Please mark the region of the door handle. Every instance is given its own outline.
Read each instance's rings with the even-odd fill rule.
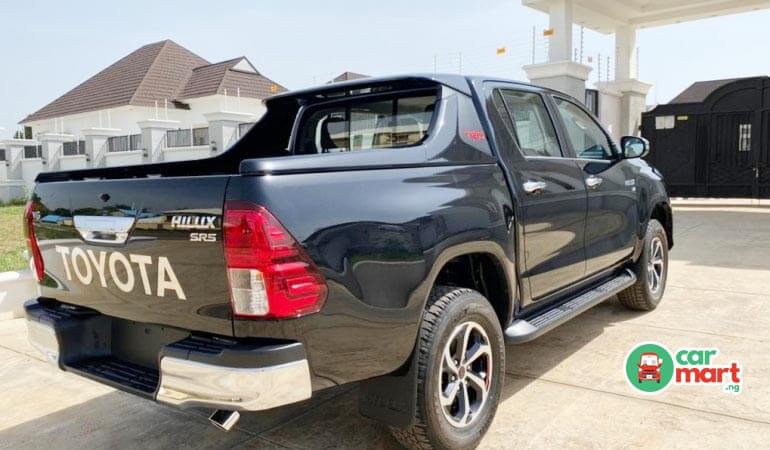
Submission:
[[[602,184],[603,180],[602,178],[592,175],[585,179],[586,184],[589,189],[596,189]]]
[[[526,193],[532,195],[537,195],[541,194],[545,191],[547,187],[547,183],[542,181],[534,181],[530,180],[523,184],[523,188]]]
[[[137,220],[133,217],[101,216],[86,216],[76,215],[74,218],[74,226],[81,236],[84,241],[92,243],[115,244],[124,244],[127,240],[130,232]]]

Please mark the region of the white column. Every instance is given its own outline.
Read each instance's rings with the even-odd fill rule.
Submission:
[[[150,162],[157,162],[163,160],[163,150],[165,143],[165,135],[168,130],[179,128],[180,121],[156,119],[148,119],[137,123],[141,130],[142,138],[142,145],[145,151],[145,158]]]
[[[2,141],[5,146],[6,150],[7,176],[8,180],[22,180],[22,168],[23,150],[24,146],[29,146],[38,145],[38,142],[34,140],[18,139],[9,139]]]
[[[572,35],[573,19],[573,5],[572,0],[555,0],[549,6],[549,26],[553,33],[549,43],[549,62],[568,61],[572,61],[573,43]]]
[[[601,92],[615,93],[619,96],[618,103],[619,108],[604,108],[600,102],[600,117],[604,123],[615,123],[619,125],[617,130],[612,130],[616,138],[627,135],[640,135],[641,115],[646,109],[646,102],[647,94],[653,86],[638,79],[637,46],[637,27],[622,24],[616,28],[615,36],[616,50],[616,80],[597,84]]]
[[[88,165],[95,168],[100,167],[104,167],[105,156],[107,151],[107,140],[111,137],[121,134],[121,129],[93,127],[84,129],[80,132],[84,137]]]
[[[618,27],[615,34],[616,58],[616,80],[620,81],[638,78],[637,55],[637,31],[636,27],[627,25]]]
[[[69,142],[74,140],[74,136],[70,134],[50,133],[42,133],[38,135],[38,139],[42,148],[42,156],[45,171],[52,171],[59,170],[59,158],[62,154],[63,144],[65,142]]]
[[[550,88],[570,95],[581,102],[585,102],[585,85],[592,69],[590,66],[572,61],[573,43],[572,35],[573,19],[573,0],[554,0],[549,5],[550,27],[552,31],[549,43],[549,59],[548,63],[527,65],[523,67],[529,80],[534,84]]]
[[[238,140],[238,127],[240,123],[254,122],[255,116],[249,113],[227,112],[216,112],[203,114],[209,124],[209,140],[215,148],[218,153],[226,150]]]

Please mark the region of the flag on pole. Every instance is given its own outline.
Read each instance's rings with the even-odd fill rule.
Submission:
[[[496,53],[498,56],[502,56],[505,55],[507,49],[505,48],[507,47],[499,47],[496,49]]]

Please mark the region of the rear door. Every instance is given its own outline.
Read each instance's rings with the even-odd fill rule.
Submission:
[[[499,139],[502,160],[510,174],[518,204],[519,238],[519,266],[524,280],[522,306],[541,300],[583,278],[585,274],[584,238],[586,210],[586,191],[580,167],[568,155],[558,137],[551,117],[541,93],[500,86],[492,91],[492,101],[495,111],[502,120],[503,130],[498,130],[498,136],[505,132],[510,139]]]
[[[556,96],[553,98],[565,135],[579,166],[588,193],[588,204],[585,234],[586,270],[587,275],[595,274],[622,261],[632,254],[636,243],[639,220],[636,181],[636,174],[633,166],[626,160],[620,158],[609,136],[598,123],[585,109],[568,99]]]
[[[222,210],[228,176],[191,177],[38,183],[32,196],[35,206],[35,230],[43,256],[46,275],[41,295],[67,303],[88,307],[108,315],[139,322],[164,325],[225,335],[232,335],[232,321],[222,244]]]

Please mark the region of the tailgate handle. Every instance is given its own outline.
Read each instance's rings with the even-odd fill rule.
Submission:
[[[130,217],[96,216],[74,216],[74,225],[81,236],[86,242],[107,244],[122,244],[126,242],[130,232],[136,222],[136,218]]]

